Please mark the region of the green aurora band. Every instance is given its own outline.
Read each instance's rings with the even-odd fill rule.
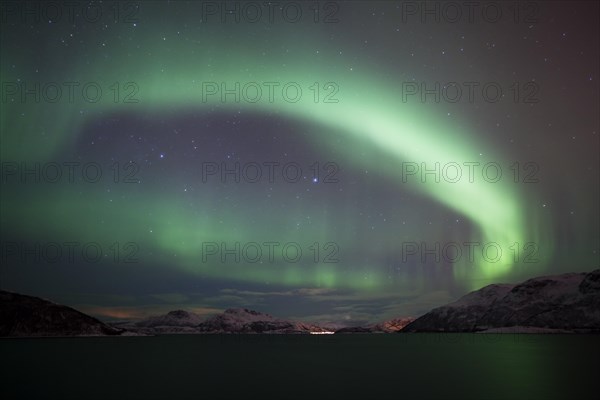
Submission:
[[[299,25],[287,34],[257,29],[254,35],[231,35],[236,28],[207,24],[197,26],[197,41],[166,39],[155,33],[161,30],[149,23],[135,28],[116,24],[102,41],[113,47],[110,57],[103,53],[101,44],[91,33],[87,43],[98,43],[82,62],[81,49],[59,48],[47,55],[42,47],[27,53],[6,45],[2,50],[0,73],[2,82],[98,82],[103,89],[117,82],[135,82],[140,89],[138,104],[114,103],[107,92],[99,103],[88,103],[77,97],[73,104],[63,101],[55,104],[26,102],[3,102],[0,109],[1,162],[41,162],[53,160],[90,121],[123,112],[156,114],[195,110],[241,111],[251,113],[272,113],[315,126],[310,136],[316,147],[328,142],[327,133],[344,134],[348,141],[337,149],[345,151],[346,161],[371,167],[383,177],[421,193],[469,219],[476,228],[471,238],[455,237],[456,241],[496,242],[505,250],[515,243],[552,241],[541,232],[550,232],[548,220],[542,224],[524,205],[522,189],[508,180],[490,183],[478,179],[471,183],[463,178],[457,183],[412,180],[401,184],[401,162],[435,163],[483,161],[479,154],[484,150],[487,160],[500,162],[504,158],[478,141],[475,133],[463,127],[452,128],[433,107],[400,102],[400,83],[386,80],[384,68],[372,63],[362,63],[333,56],[335,49],[327,49],[318,32]],[[178,268],[204,276],[253,282],[365,289],[383,287],[386,283],[386,272],[371,268],[368,278],[353,265],[342,274],[336,265],[318,264],[308,269],[287,265],[276,268],[260,265],[215,268],[197,266],[201,241],[254,241],[264,232],[251,224],[241,224],[243,210],[233,211],[224,216],[203,215],[199,218],[188,215],[184,207],[166,193],[148,195],[141,190],[130,194],[133,206],[111,208],[105,216],[106,224],[97,225],[97,213],[108,206],[90,190],[77,196],[78,188],[62,186],[43,196],[24,196],[18,191],[1,193],[4,211],[0,220],[4,229],[33,237],[42,231],[55,239],[75,236],[84,241],[101,237],[124,241],[136,237],[153,250],[152,263],[173,263],[172,254],[177,254]],[[275,102],[269,102],[264,90],[260,102],[222,102],[218,95],[203,98],[201,82],[225,82],[230,89],[235,83],[294,82],[305,90],[301,99],[294,103],[283,101],[279,91],[275,90]],[[480,287],[507,275],[516,264],[511,253],[505,251],[496,263],[479,262],[477,266],[457,264],[453,268],[456,280],[469,280],[472,287]],[[339,86],[338,103],[315,103],[308,89],[316,81],[322,85],[332,80]],[[335,234],[342,246],[357,246],[325,218],[319,220],[319,237],[310,236],[310,241],[326,241]],[[272,227],[281,226],[277,236],[286,235],[286,223],[266,214],[260,225]],[[137,226],[145,222],[145,215],[153,215],[154,234],[142,236]],[[534,268],[541,268],[550,258],[551,245],[547,245]],[[360,160],[352,156],[364,150],[367,144],[374,155]],[[111,37],[130,36],[130,45],[111,43]],[[27,65],[45,64],[43,77]],[[289,53],[284,50],[286,43],[303,43]],[[263,54],[262,40],[269,40],[270,53]],[[68,36],[69,26],[40,28],[60,30]],[[316,62],[313,48],[317,43],[322,50]],[[398,163],[381,162],[380,154]],[[239,227],[234,233],[224,227],[232,225]],[[312,212],[318,215],[320,206],[316,203]]]

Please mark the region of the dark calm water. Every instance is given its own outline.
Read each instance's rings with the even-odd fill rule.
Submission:
[[[36,399],[56,398],[67,399],[139,399],[285,398],[444,399],[573,399],[594,398],[600,391],[600,335],[554,335],[392,334],[382,335],[274,336],[264,335],[202,335],[186,336],[13,339],[0,339],[0,398],[5,399],[21,398]]]

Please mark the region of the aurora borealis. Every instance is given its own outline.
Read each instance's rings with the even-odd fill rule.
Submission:
[[[598,6],[591,2],[503,3],[504,17],[493,23],[477,17],[474,21],[423,20],[404,2],[296,2],[303,15],[294,23],[278,15],[283,6],[274,6],[272,22],[265,13],[257,22],[234,18],[216,2],[96,3],[101,13],[93,23],[76,7],[71,21],[65,8],[61,20],[44,21],[41,2],[24,15],[15,2],[3,2],[0,36],[2,204],[0,219],[2,243],[0,287],[53,298],[105,316],[136,316],[162,309],[189,308],[202,312],[242,305],[284,316],[353,321],[417,314],[490,283],[513,281],[546,273],[591,270],[599,265]],[[57,243],[63,254],[58,263],[38,255],[56,249],[47,243]],[[98,258],[79,251],[90,242]],[[422,83],[432,92],[422,97]],[[235,252],[223,254],[220,245]],[[480,250],[493,243],[489,253]]]

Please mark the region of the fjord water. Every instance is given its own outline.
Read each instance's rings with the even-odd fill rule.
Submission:
[[[594,398],[600,373],[600,335],[440,334],[357,334],[350,335],[179,335],[149,337],[113,337],[0,339],[1,369],[0,398],[123,399],[301,398],[442,399],[573,399]]]

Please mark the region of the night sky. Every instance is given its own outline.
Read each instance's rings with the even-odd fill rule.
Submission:
[[[238,2],[138,2],[80,2],[72,9],[61,3],[3,2],[0,17],[1,249],[0,288],[49,298],[103,318],[136,318],[181,308],[207,315],[232,307],[245,307],[283,317],[341,324],[354,324],[420,314],[490,283],[513,282],[544,274],[590,271],[600,266],[599,163],[599,5],[595,2],[477,2],[472,15],[462,1],[454,10],[439,2],[282,2],[277,6]]]

